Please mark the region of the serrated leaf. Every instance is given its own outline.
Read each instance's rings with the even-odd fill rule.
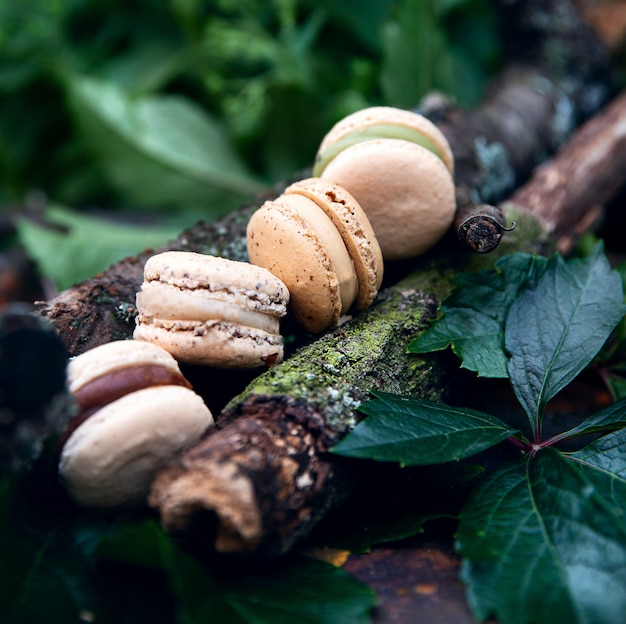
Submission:
[[[451,407],[439,402],[375,392],[375,399],[359,409],[370,416],[362,422],[343,440],[331,449],[334,453],[351,457],[396,462],[409,466],[434,464],[458,461],[495,445],[518,432],[493,416],[475,410]]]
[[[462,513],[457,538],[457,547],[463,558],[462,579],[468,586],[468,598],[475,616],[481,620],[491,616],[504,624],[550,624],[554,622],[611,624],[620,620],[626,608],[626,529],[622,515],[617,512],[572,461],[554,449],[545,449],[537,453],[533,458],[498,467],[474,493]]]
[[[593,484],[597,491],[616,512],[626,519],[626,429],[622,429],[602,437],[575,453],[570,454],[569,458],[573,460],[588,480]]]
[[[15,220],[20,240],[31,258],[36,261],[42,274],[51,279],[59,290],[67,288],[73,284],[93,276],[115,262],[127,256],[136,254],[148,248],[153,248],[164,244],[178,233],[178,228],[163,227],[152,228],[120,224],[82,214],[57,206],[52,206],[46,210],[43,216],[52,227],[46,226],[26,218]]]
[[[587,258],[570,260],[567,264],[560,255],[553,255],[541,276],[533,283],[529,283],[511,305],[506,319],[505,334],[505,346],[510,354],[508,365],[509,376],[516,395],[529,418],[536,435],[540,435],[541,421],[546,403],[575,378],[592,360],[602,347],[613,329],[623,317],[626,310],[622,282],[618,273],[612,269],[599,244]]]
[[[456,276],[457,286],[440,307],[440,316],[431,327],[408,346],[409,353],[423,353],[443,349],[451,345],[454,353],[462,359],[462,367],[476,372],[482,377],[504,378],[508,376],[506,355],[504,348],[504,325],[507,311],[527,280],[536,278],[545,267],[547,259],[520,253],[503,257],[496,262],[494,268],[473,273],[463,273]]]
[[[128,199],[142,207],[205,207],[207,218],[223,215],[244,200],[262,191],[266,188],[248,172],[238,157],[220,125],[194,103],[179,96],[132,96],[110,83],[83,78],[69,78],[68,92],[80,129],[111,181]]]
[[[620,479],[626,480],[626,429],[621,429],[601,437],[570,456],[574,460],[606,472]]]

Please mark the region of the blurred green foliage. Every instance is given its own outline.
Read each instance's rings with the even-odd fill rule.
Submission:
[[[143,212],[177,227],[226,213],[272,183],[291,177],[312,164],[320,139],[337,120],[358,108],[378,104],[414,108],[426,92],[435,88],[468,107],[481,97],[485,83],[500,62],[496,11],[487,0],[23,0],[0,0],[0,207],[23,206],[32,195],[82,212],[95,207],[111,212]],[[91,265],[85,257],[85,274],[104,267]],[[59,283],[64,276],[50,275]]]
[[[20,0],[0,0],[0,164],[2,173],[0,195],[3,201],[19,200],[29,191],[36,188],[55,200],[75,207],[96,202],[106,206],[145,207],[201,206],[207,198],[186,194],[183,184],[176,199],[169,189],[159,201],[159,176],[145,180],[144,160],[156,160],[149,150],[138,150],[140,158],[118,153],[120,135],[132,148],[146,130],[131,107],[158,109],[161,118],[151,120],[147,140],[171,139],[180,153],[197,128],[185,126],[192,115],[197,126],[203,126],[196,145],[188,144],[192,159],[216,160],[220,176],[236,175],[227,194],[247,196],[260,185],[283,179],[311,163],[319,140],[337,118],[366,105],[379,104],[414,107],[427,90],[437,88],[468,106],[479,97],[485,80],[498,61],[498,43],[493,10],[486,0],[207,0]],[[178,171],[187,174],[194,164],[182,163]],[[219,181],[198,176],[208,186],[218,186]]]

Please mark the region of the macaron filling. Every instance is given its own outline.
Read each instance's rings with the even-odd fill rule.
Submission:
[[[250,298],[243,294],[223,293],[223,298],[217,293],[207,288],[184,289],[177,286],[155,281],[143,283],[141,291],[137,295],[137,304],[145,316],[153,316],[161,320],[195,321],[199,323],[218,321],[240,325],[274,334],[279,333],[279,318],[284,315],[286,306],[281,304],[262,312],[254,310]]]
[[[168,385],[177,385],[191,388],[190,384],[181,373],[169,368],[159,365],[146,364],[139,366],[123,368],[109,372],[87,383],[73,393],[76,400],[82,411],[91,410],[102,407],[129,393],[148,387]]]
[[[446,164],[442,154],[433,141],[417,130],[399,124],[379,123],[354,129],[333,143],[317,156],[313,169],[313,175],[318,178],[334,158],[347,148],[360,142],[377,139],[399,139],[420,145],[434,154]]]
[[[347,312],[357,298],[359,286],[353,262],[342,238],[332,221],[320,207],[313,201],[301,195],[294,193],[285,196],[285,202],[294,209],[310,231],[314,232],[324,249],[328,251],[328,258],[331,270],[334,274],[338,283],[342,313]]]

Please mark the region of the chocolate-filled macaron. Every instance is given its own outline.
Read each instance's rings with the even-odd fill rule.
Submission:
[[[155,473],[167,460],[196,443],[213,423],[212,415],[199,395],[193,391],[171,355],[156,345],[138,341],[124,340],[103,344],[70,360],[67,369],[68,388],[77,401],[78,413],[69,423],[60,456],[59,470],[62,481],[75,501],[86,506],[109,507],[139,503],[145,499]]]
[[[133,338],[158,344],[182,362],[225,368],[252,368],[266,366],[282,361],[284,350],[279,321],[286,313],[289,296],[287,286],[268,270],[251,264],[193,252],[171,251],[155,255],[148,259],[144,268],[144,280],[136,299],[138,314]]]
[[[382,254],[370,222],[355,198],[342,187],[328,180],[309,178],[290,185],[278,198],[265,202],[252,216],[247,227],[247,244],[250,261],[269,270],[284,282],[290,293],[290,309],[294,317],[306,330],[316,333],[337,325],[342,316],[365,308],[371,304],[381,285],[383,273]]]
[[[416,113],[391,107],[380,106],[363,109],[339,121],[323,139],[318,150],[314,167],[314,175],[336,182],[352,194],[366,213],[378,238],[385,260],[399,260],[419,255],[439,241],[453,221],[456,209],[453,154],[445,136],[431,121]]]

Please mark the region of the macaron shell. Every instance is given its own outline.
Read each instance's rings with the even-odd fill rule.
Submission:
[[[279,319],[286,314],[289,293],[286,285],[267,269],[247,263],[190,252],[166,252],[149,258],[144,268],[144,281],[137,297],[138,313],[133,338],[156,344],[169,352],[179,361],[225,368],[232,367],[251,368],[270,364],[282,360],[284,351],[280,334]]]
[[[443,162],[430,151],[416,144],[400,140],[384,139],[361,142],[349,147],[332,160],[321,176],[337,183],[353,195],[366,213],[378,240],[385,260],[395,260],[413,257],[422,253],[438,241],[448,229],[454,218],[456,208],[454,182]]]
[[[302,195],[314,201],[329,217],[339,232],[347,249],[353,263],[359,287],[357,297],[353,306],[355,310],[364,309],[372,303],[382,283],[384,268],[381,249],[369,219],[355,198],[341,186],[331,181],[318,178],[309,178],[294,183],[285,189],[285,195],[294,194]]]
[[[90,506],[111,507],[139,502],[146,497],[156,471],[170,458],[196,443],[213,422],[212,415],[200,397],[191,390],[178,386],[162,386],[157,388],[147,388],[127,395],[101,409],[79,426],[70,437],[63,448],[59,465],[60,474],[71,496],[79,503]]]
[[[250,261],[266,268],[280,278],[288,287],[290,294],[290,305],[294,319],[309,331],[316,333],[336,325],[342,313],[342,306],[339,281],[333,269],[326,245],[292,205],[287,196],[282,195],[275,200],[266,202],[251,216],[247,230],[248,252]],[[328,227],[333,229],[338,240],[337,245],[344,248],[346,261],[350,262],[349,256],[334,225],[328,219]]]
[[[156,344],[167,350],[179,361],[221,368],[253,368],[270,365],[282,361],[285,352],[281,335],[218,320],[202,322],[194,321],[168,320],[144,317],[139,317],[134,333],[134,338]]]
[[[67,371],[68,390],[74,393],[88,383],[111,372],[129,367],[136,367],[144,365],[154,365],[161,366],[176,373],[180,373],[178,364],[171,354],[157,345],[145,343],[137,343],[131,340],[120,340],[106,343],[85,352],[71,359],[68,364]]]
[[[395,124],[407,127],[419,132],[433,143],[439,152],[443,161],[451,175],[454,175],[454,157],[449,144],[445,136],[438,127],[425,117],[409,110],[383,106],[376,106],[362,109],[345,117],[336,123],[323,138],[318,150],[318,156],[331,145],[335,143],[353,131],[380,124]]]
[[[272,274],[261,267],[220,257],[191,252],[182,252],[172,251],[158,254],[148,258],[144,268],[144,281],[161,281],[181,288],[193,290],[203,288],[211,291],[242,295],[256,302],[261,306],[271,306],[278,304],[280,312],[284,315],[284,307],[289,294],[283,283]]]

